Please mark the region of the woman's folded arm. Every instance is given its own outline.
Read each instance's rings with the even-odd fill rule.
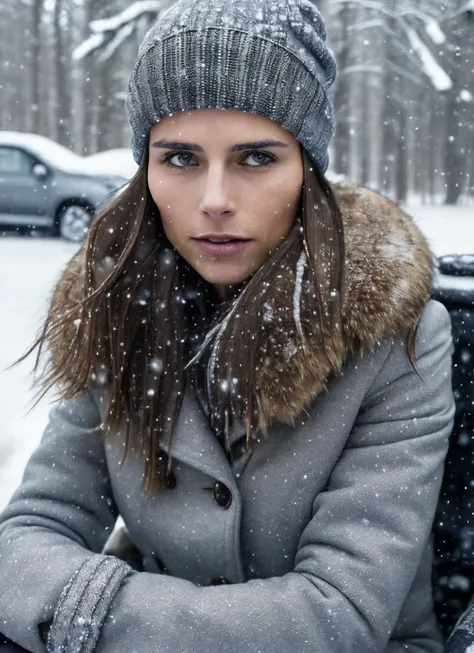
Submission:
[[[112,495],[105,460],[101,422],[95,402],[87,392],[74,399],[58,403],[51,411],[49,422],[40,444],[27,464],[22,482],[0,517],[0,631],[24,647],[35,652],[44,651],[38,625],[51,620],[61,593],[73,575],[92,552],[103,558],[100,553],[115,524],[117,511]]]

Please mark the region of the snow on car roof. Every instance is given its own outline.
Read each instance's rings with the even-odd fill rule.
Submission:
[[[67,172],[87,174],[90,170],[84,158],[65,147],[48,138],[38,134],[8,131],[0,131],[0,145],[9,145],[21,147],[35,155],[45,163]]]
[[[127,148],[117,148],[104,151],[86,157],[85,160],[93,169],[103,174],[108,174],[120,176],[130,180],[136,173],[138,166],[133,158],[132,150]]]

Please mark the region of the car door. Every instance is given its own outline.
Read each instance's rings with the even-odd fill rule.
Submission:
[[[42,171],[46,174],[42,176],[35,175],[33,170],[37,170],[38,160],[21,148],[13,146],[0,144],[0,223],[23,226],[32,225],[45,225],[49,223],[51,218],[48,214],[50,196],[48,171],[44,166]]]

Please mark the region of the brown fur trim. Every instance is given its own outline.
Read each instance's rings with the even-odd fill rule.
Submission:
[[[61,315],[65,309],[69,309],[82,300],[84,296],[85,270],[85,253],[84,248],[81,248],[68,263],[62,274],[60,279],[55,288],[52,299],[51,308],[55,315]]]
[[[325,389],[329,376],[340,373],[344,360],[349,353],[364,353],[385,339],[401,335],[417,323],[424,305],[430,297],[433,271],[433,257],[426,240],[411,218],[393,202],[370,190],[353,183],[344,183],[333,186],[343,217],[346,258],[342,311],[343,317],[342,332],[332,334],[332,346],[325,350],[320,341],[320,335],[316,329],[305,350],[298,348],[288,336],[288,329],[284,327],[272,334],[276,343],[267,351],[266,365],[261,375],[263,423],[279,420],[290,423]],[[281,306],[292,307],[294,277],[284,280],[280,294]]]
[[[433,256],[426,240],[411,218],[393,202],[375,192],[353,183],[346,182],[333,187],[343,217],[346,254],[344,288],[342,303],[343,322],[341,331],[332,335],[332,347],[323,349],[317,329],[312,329],[305,350],[297,348],[287,328],[293,318],[294,272],[282,280],[279,307],[272,307],[284,318],[269,327],[268,346],[258,381],[261,391],[261,409],[264,423],[279,420],[291,423],[317,395],[324,390],[329,377],[340,372],[345,358],[350,353],[363,353],[387,338],[400,336],[417,323],[423,308],[430,296],[433,271]],[[84,253],[81,249],[67,266],[54,291],[52,309],[57,316],[82,298],[85,280]],[[52,352],[52,365],[58,365],[75,335],[74,318],[73,314],[63,330],[63,336]],[[315,322],[314,316],[303,315],[302,322],[307,325]]]

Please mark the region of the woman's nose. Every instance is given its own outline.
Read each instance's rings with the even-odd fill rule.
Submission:
[[[234,202],[231,198],[230,187],[230,183],[221,171],[217,173],[209,173],[206,178],[202,196],[200,210],[208,216],[212,218],[218,218],[222,216],[227,217],[235,212]]]

